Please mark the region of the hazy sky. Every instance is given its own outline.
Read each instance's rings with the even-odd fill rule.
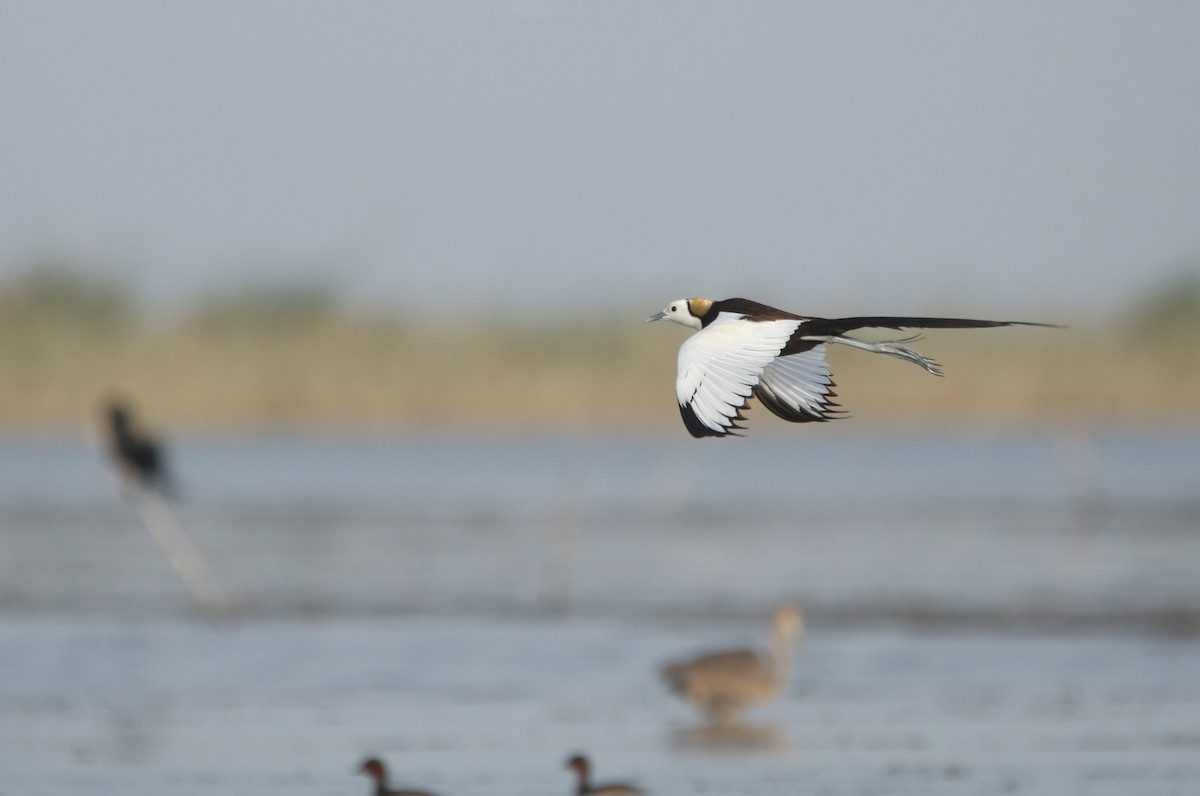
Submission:
[[[1181,260],[1200,258],[1200,2],[1135,2],[592,2],[68,2],[4,0],[0,10],[0,268],[49,253],[138,277],[153,297],[174,297],[255,276],[297,275],[332,279],[351,297],[376,298],[432,312],[509,304],[522,309],[595,304],[641,317],[676,297],[745,295],[813,314],[970,310],[1005,315],[1044,308],[1085,311],[1111,307]]]

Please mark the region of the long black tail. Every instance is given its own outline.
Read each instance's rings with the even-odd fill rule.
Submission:
[[[1034,326],[1056,328],[1064,328],[1055,324],[1015,321],[999,321],[952,318],[895,316],[863,316],[832,319],[818,318],[809,319],[802,328],[805,335],[837,335],[854,329],[865,328],[903,329],[912,328],[945,329],[974,328],[985,328],[1009,326]]]

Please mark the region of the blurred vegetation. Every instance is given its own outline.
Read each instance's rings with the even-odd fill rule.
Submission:
[[[75,429],[93,420],[98,403],[115,392],[131,396],[155,423],[193,430],[252,428],[417,432],[434,428],[475,432],[683,433],[674,400],[675,356],[687,332],[670,325],[643,326],[644,306],[627,317],[598,317],[589,322],[425,319],[346,306],[331,285],[317,281],[249,283],[203,296],[168,318],[145,311],[128,284],[97,278],[56,263],[44,263],[0,283],[0,420],[0,429]],[[1091,328],[931,332],[920,349],[944,363],[948,377],[938,380],[893,360],[833,347],[829,353],[842,402],[853,413],[855,428],[902,424],[1111,426],[1200,422],[1200,279],[1195,268],[1150,291],[1128,308],[1124,323],[1101,319]],[[754,434],[775,434],[784,424],[753,404]]]
[[[1131,325],[1135,332],[1156,336],[1193,335],[1200,333],[1200,263],[1179,267],[1164,283],[1153,288],[1133,307],[1131,314]]]
[[[333,286],[323,282],[249,283],[239,287],[227,289],[204,296],[185,315],[185,323],[207,331],[236,332],[273,329],[291,330],[315,326],[332,321],[338,312],[338,296]]]
[[[133,320],[134,304],[132,292],[127,285],[115,280],[87,276],[57,261],[41,261],[15,277],[0,284],[0,322],[6,332],[35,329],[44,331],[74,329],[103,333],[127,326]]]

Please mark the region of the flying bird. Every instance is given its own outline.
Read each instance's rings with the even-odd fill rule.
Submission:
[[[803,643],[804,614],[793,605],[782,605],[774,611],[765,656],[753,650],[733,650],[710,653],[691,660],[669,664],[663,667],[662,675],[672,690],[698,707],[714,725],[737,724],[743,710],[750,706],[778,700],[784,693],[790,672],[793,646]]]
[[[870,316],[833,319],[798,315],[739,297],[717,301],[692,297],[671,302],[665,309],[646,318],[646,323],[665,319],[696,330],[679,348],[676,393],[684,425],[694,437],[721,437],[742,431],[751,396],[757,398],[770,412],[790,422],[826,421],[845,414],[834,401],[834,382],[825,359],[826,344],[840,344],[913,362],[933,375],[942,375],[938,363],[906,346],[921,335],[892,340],[868,341],[846,336],[845,332],[859,328],[914,329],[979,328],[1009,326],[1054,326],[1050,324],[1007,321],[895,316]]]
[[[359,773],[366,775],[375,782],[373,796],[433,796],[429,792],[421,790],[399,789],[390,789],[388,782],[388,774],[385,764],[377,758],[369,758],[363,761],[359,769]]]
[[[136,484],[166,496],[174,494],[174,485],[167,468],[162,444],[156,438],[139,431],[134,423],[132,409],[122,400],[111,400],[105,408],[109,439],[108,443],[109,451],[123,481]]]
[[[591,785],[591,768],[589,759],[583,755],[575,755],[567,761],[567,768],[577,773],[577,787],[575,792],[579,796],[635,796],[646,793],[643,790],[627,784],[613,783],[598,785]]]

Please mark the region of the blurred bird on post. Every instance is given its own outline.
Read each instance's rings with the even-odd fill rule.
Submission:
[[[107,424],[109,454],[124,485],[135,486],[157,493],[165,497],[174,497],[176,493],[174,481],[167,467],[163,445],[158,439],[138,429],[133,418],[133,411],[127,401],[120,398],[113,398],[105,405],[104,414]]]

